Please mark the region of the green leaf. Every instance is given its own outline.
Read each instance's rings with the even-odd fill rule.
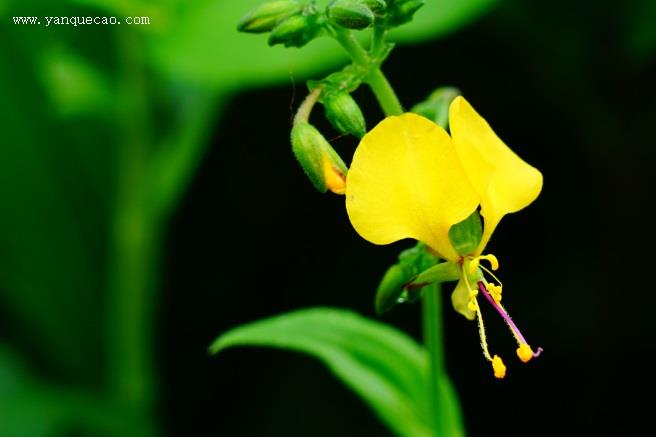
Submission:
[[[265,346],[291,350],[308,354],[321,360],[332,370],[334,374],[362,398],[391,429],[401,436],[416,437],[433,435],[428,424],[428,366],[426,353],[419,345],[400,331],[380,323],[369,320],[349,311],[326,308],[316,308],[297,311],[266,319],[235,328],[218,337],[209,349],[214,354],[227,348],[238,346]],[[453,405],[452,399],[446,399],[445,405]]]
[[[231,1],[202,0],[186,3],[170,22],[168,27],[159,29],[162,33],[152,40],[151,50],[153,64],[167,76],[195,84],[232,90],[245,86],[274,84],[293,79],[298,81],[345,62],[346,58],[338,44],[329,38],[318,38],[301,49],[287,49],[283,47],[268,47],[263,36],[238,33],[236,27],[243,15],[263,1],[259,0]],[[447,0],[428,2],[416,15],[413,21],[392,32],[393,39],[402,42],[416,42],[443,35],[456,30],[474,19],[491,6],[496,0]],[[318,4],[324,6],[329,2],[323,1]]]

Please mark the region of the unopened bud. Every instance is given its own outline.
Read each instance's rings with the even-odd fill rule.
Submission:
[[[283,20],[301,11],[302,5],[293,0],[279,0],[266,3],[259,6],[252,10],[240,20],[237,27],[239,31],[253,33],[262,33],[271,31],[275,26]]]
[[[293,153],[308,177],[316,189],[321,192],[331,191],[337,194],[345,194],[347,167],[339,156],[319,131],[306,121],[296,122],[292,129],[291,140]]]
[[[326,117],[335,128],[342,133],[347,134],[351,134],[359,138],[363,137],[366,132],[366,124],[363,114],[358,105],[351,95],[347,92],[330,93],[325,97],[321,99],[324,106]]]
[[[289,17],[278,24],[272,31],[268,40],[268,44],[272,46],[276,44],[284,44],[285,47],[302,47],[314,38],[318,33],[320,28],[317,24],[317,19],[316,14],[297,14]]]
[[[383,13],[384,12],[387,5],[385,1],[386,0],[363,0],[361,1],[371,9],[374,14],[378,15]]]
[[[353,29],[363,29],[369,27],[373,22],[375,18],[374,14],[370,8],[361,0],[335,0],[328,8],[328,16],[331,22],[344,28]]]
[[[389,14],[388,25],[394,27],[411,21],[415,12],[423,6],[425,2],[424,0],[396,0],[391,6]]]

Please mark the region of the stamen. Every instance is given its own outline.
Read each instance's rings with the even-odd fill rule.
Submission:
[[[488,291],[494,299],[497,304],[500,304],[502,297],[501,295],[502,291],[502,287],[491,283],[486,283],[485,286]]]
[[[533,352],[528,344],[525,343],[520,345],[516,352],[518,356],[522,362],[526,363],[531,360],[533,356]]]
[[[503,285],[501,281],[488,269],[482,265],[480,267],[483,271],[487,273],[498,283],[500,287],[503,287]]]
[[[483,282],[479,281],[478,283],[479,289],[486,298],[502,317],[511,330],[512,333],[520,346],[517,350],[517,354],[521,361],[525,363],[534,357],[538,357],[542,352],[542,348],[538,348],[536,352],[533,352],[530,346],[517,327],[506,310],[493,298],[487,290]]]
[[[493,364],[492,365],[495,378],[501,379],[505,377],[506,371],[506,366],[498,355],[491,356],[487,342],[485,328],[482,316],[477,299],[478,292],[476,289],[472,289],[470,285],[463,264],[462,269],[463,276],[466,285],[470,291],[470,301],[468,304],[468,308],[476,313],[477,318],[480,342],[484,357]],[[479,288],[483,285],[479,282]],[[486,298],[490,298],[485,292]]]
[[[494,376],[499,379],[503,379],[505,377],[506,371],[506,366],[498,355],[493,356],[492,365],[494,373]]]
[[[477,308],[476,312],[479,332],[480,341],[484,357],[491,362],[494,361],[489,352],[483,320],[481,312],[478,308],[478,303],[475,297],[473,300]]]

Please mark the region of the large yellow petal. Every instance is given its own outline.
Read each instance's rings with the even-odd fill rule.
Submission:
[[[472,107],[463,97],[457,97],[450,105],[449,121],[452,139],[459,158],[471,183],[481,199],[481,213],[484,218],[484,231],[482,240],[476,253],[480,254],[489,240],[492,233],[503,216],[520,210],[532,203],[540,193],[543,182],[542,173],[524,161],[502,142],[489,125]]]
[[[475,210],[478,204],[478,197],[469,182],[459,162],[450,138],[442,128],[425,118],[411,113],[407,113],[400,116],[389,116],[363,137],[355,153],[347,176],[346,191],[346,207],[351,222],[355,229],[362,237],[375,244],[386,244],[406,238],[414,238],[427,244],[444,258],[453,261],[459,258],[449,241],[448,232],[451,225],[460,222]]]

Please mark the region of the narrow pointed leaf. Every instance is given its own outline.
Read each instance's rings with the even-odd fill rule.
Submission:
[[[427,358],[423,349],[414,341],[402,333],[383,324],[366,319],[352,312],[326,308],[316,308],[293,312],[248,324],[231,330],[217,338],[209,349],[213,354],[233,346],[264,346],[293,350],[311,355],[325,363],[336,376],[361,397],[388,426],[399,435],[411,437],[432,436],[427,420],[428,414],[427,384],[428,379]]]

